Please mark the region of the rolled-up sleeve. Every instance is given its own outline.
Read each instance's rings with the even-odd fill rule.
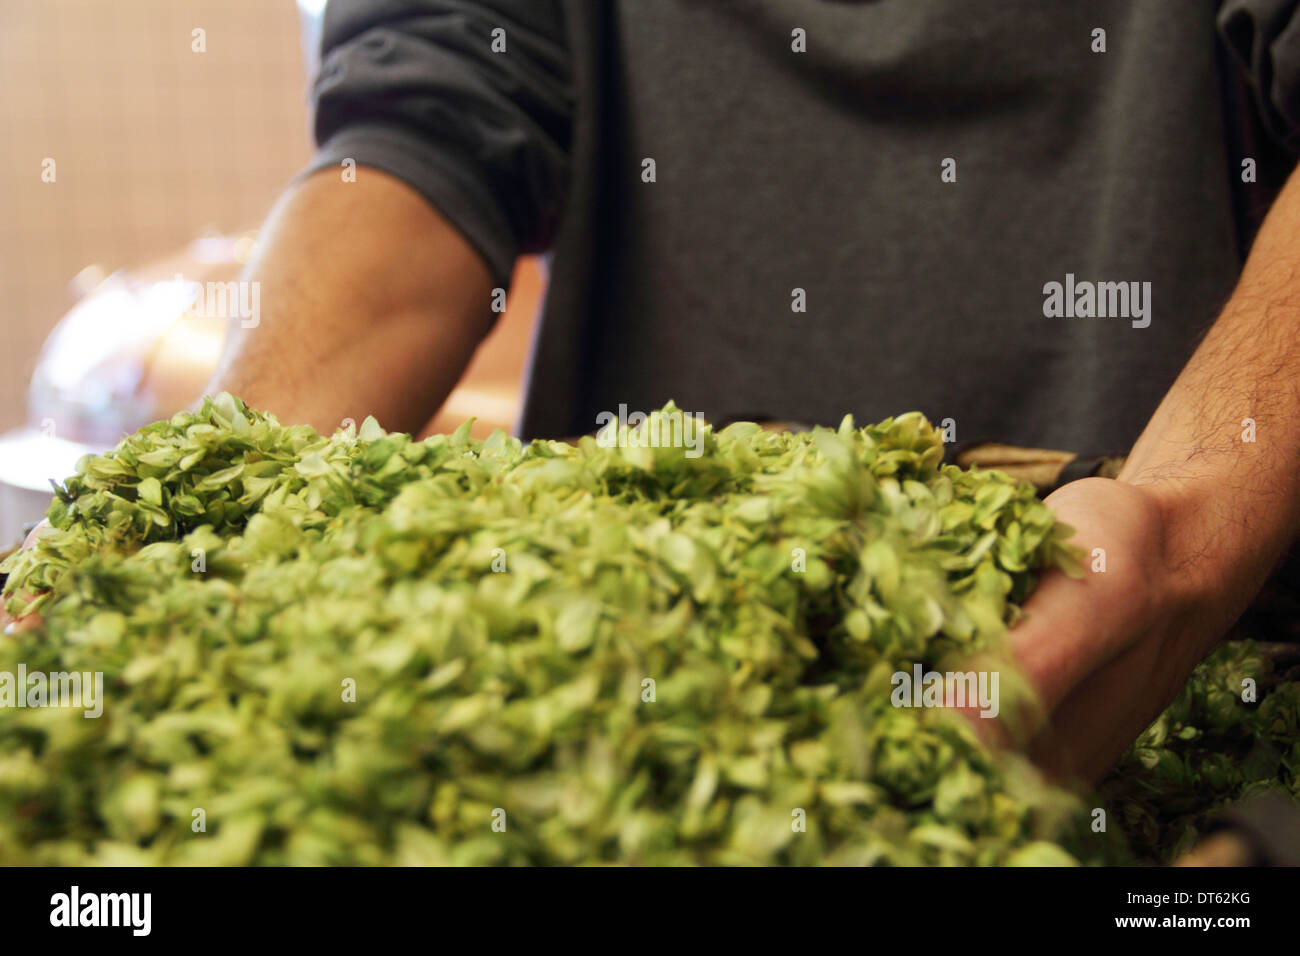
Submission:
[[[1218,28],[1227,50],[1248,78],[1262,119],[1271,135],[1290,150],[1300,152],[1300,5],[1300,0],[1224,0],[1219,9]]]
[[[546,249],[553,238],[565,204],[573,114],[571,69],[560,5],[553,0],[330,0],[323,15],[321,67],[313,87],[314,133],[320,149],[307,172],[339,166],[346,160],[382,170],[404,181],[432,203],[482,253],[498,283],[506,285],[518,254]]]

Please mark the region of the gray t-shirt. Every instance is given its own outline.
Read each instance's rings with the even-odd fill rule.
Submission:
[[[556,437],[593,431],[600,411],[651,410],[669,399],[714,421],[756,417],[834,424],[848,411],[864,422],[913,409],[953,424],[958,443],[992,440],[1100,455],[1127,450],[1230,293],[1257,223],[1289,169],[1300,110],[1300,25],[1295,0],[1121,0],[1083,4],[1058,0],[622,0],[330,0],[324,24],[322,71],[315,88],[318,169],[350,158],[403,178],[441,210],[481,252],[503,285],[519,252],[552,251],[551,289],[534,344],[521,434]]]

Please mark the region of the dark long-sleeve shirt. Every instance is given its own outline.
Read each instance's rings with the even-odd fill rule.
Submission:
[[[958,443],[989,439],[1101,455],[1127,449],[1230,294],[1255,227],[1291,166],[1300,120],[1300,23],[1295,0],[995,0],[610,0],[330,0],[324,22],[321,73],[315,87],[316,170],[349,159],[396,174],[426,197],[469,239],[504,286],[520,252],[551,251],[551,283],[531,359],[521,433],[554,437],[591,432],[601,411],[653,409],[669,399],[712,420],[761,417],[834,424],[848,411],[864,422],[913,409],[953,423]]]

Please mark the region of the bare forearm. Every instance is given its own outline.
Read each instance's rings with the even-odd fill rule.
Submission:
[[[1194,669],[1253,598],[1300,526],[1300,182],[1293,178],[1264,225],[1233,297],[1149,422],[1116,482],[1090,477],[1064,485],[1047,499],[1059,519],[1074,527],[1090,571],[1075,581],[1057,573],[1047,577],[1027,602],[1025,619],[1011,633],[1015,659],[1039,692],[1048,717],[1030,748],[1039,763],[1062,777],[1095,782],[1178,692]]]
[[[1136,443],[1119,479],[1146,486],[1156,494],[1166,512],[1167,548],[1175,565],[1186,573],[1188,585],[1206,594],[1225,628],[1259,587],[1276,560],[1300,530],[1300,181],[1294,175],[1267,218],[1232,298]]]
[[[389,430],[419,431],[452,389],[490,325],[491,278],[485,263],[457,231],[406,185],[376,170],[361,169],[355,182],[342,182],[336,172],[322,172],[304,180],[282,198],[267,223],[243,279],[259,283],[261,321],[252,329],[232,320],[222,361],[207,391],[227,390],[286,421],[332,431],[344,419],[374,415]]]

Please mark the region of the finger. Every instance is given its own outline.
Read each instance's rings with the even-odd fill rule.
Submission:
[[[1158,714],[1159,702],[1148,695],[1121,691],[1135,674],[1144,673],[1149,663],[1142,659],[1146,648],[1137,647],[1107,664],[1081,682],[1054,712],[1050,725],[1032,743],[1028,752],[1036,764],[1056,778],[1093,785],[1100,780],[1131,743]]]
[[[1009,634],[1010,649],[1039,690],[1049,710],[1055,708],[1091,673],[1119,655],[1148,626],[1152,602],[1146,591],[1147,579],[1156,563],[1151,539],[1152,520],[1146,503],[1133,488],[1101,479],[1087,479],[1066,487],[1047,499],[1060,519],[1076,528],[1071,544],[1081,547],[1089,558],[1082,578],[1072,578],[1057,570],[1046,575],[1024,606],[1025,617]]]
[[[985,745],[995,749],[1022,749],[1045,727],[1046,711],[1037,692],[1016,661],[1005,654],[981,653],[965,661],[962,669],[965,674],[975,674],[977,687],[982,683],[993,690],[990,700],[972,700],[969,692],[959,697],[952,693],[945,693],[944,704],[967,719]],[[954,703],[965,698],[965,704]],[[948,683],[955,683],[951,675]]]
[[[1025,606],[1025,617],[1009,634],[1010,651],[1038,691],[1046,708],[1053,711],[1085,677],[1114,657],[1123,646],[1123,641],[1107,637],[1126,633],[1128,624],[1119,605],[1094,578],[1072,579],[1057,571],[1046,577]]]

